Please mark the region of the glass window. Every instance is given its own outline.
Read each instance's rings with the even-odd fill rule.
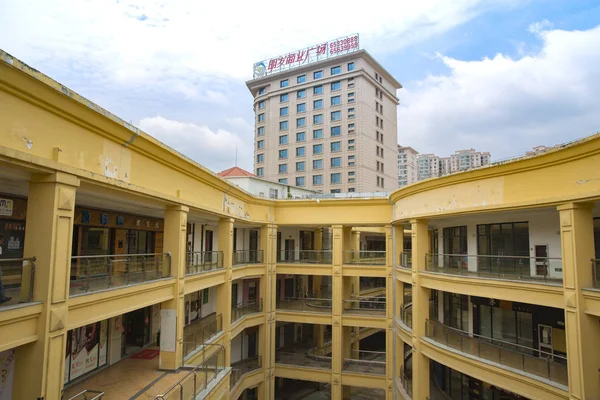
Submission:
[[[348,166],[354,166],[355,164],[355,157],[354,155],[350,155],[349,157],[348,155]]]
[[[331,174],[331,183],[334,184],[341,183],[341,173],[335,173]]]
[[[266,87],[261,87],[263,88],[259,88],[258,93],[258,95],[262,95],[266,93]]]
[[[331,98],[331,105],[333,106],[340,105],[341,103],[341,96],[334,96],[332,97]]]
[[[283,145],[288,144],[288,137],[287,135],[283,135],[279,137],[279,144]]]
[[[279,150],[279,159],[287,159],[288,157],[288,150],[286,149],[281,149],[283,150]]]
[[[287,102],[289,99],[289,94],[287,93],[283,94],[281,94],[280,97],[280,102]]]
[[[297,111],[298,113],[305,112],[306,110],[306,103],[299,103],[301,104],[297,104]]]
[[[280,110],[280,116],[287,116],[288,114],[288,107],[281,107]]]
[[[349,71],[353,71],[354,69],[354,62],[351,62],[347,64],[347,70]]]
[[[305,171],[305,162],[303,161],[299,162],[296,162],[296,171],[299,172]]]
[[[280,88],[283,88],[289,86],[289,80],[287,79],[283,80],[281,80],[280,83]]]
[[[279,130],[281,131],[288,130],[288,121],[280,121],[279,124]]]
[[[262,152],[261,154],[257,154],[256,159],[257,163],[261,163],[264,162],[264,155]]]
[[[319,71],[315,71],[313,74],[313,79],[319,79],[323,77],[323,71],[321,70]]]
[[[333,194],[337,193],[341,193],[341,189],[333,189],[329,192]]]
[[[322,175],[313,175],[313,185],[322,185],[323,181],[322,180]]]
[[[348,111],[348,113],[354,113],[355,111],[355,109],[353,108],[349,108]]]
[[[258,122],[264,122],[265,120],[265,115],[266,114],[262,113],[258,115]]]
[[[260,167],[256,169],[256,174],[259,178],[260,177],[264,175],[264,171],[263,167]]]
[[[341,66],[336,66],[331,68],[331,75],[335,75],[341,73]]]
[[[305,98],[306,96],[306,90],[304,89],[300,90],[298,90],[297,93],[297,98]]]
[[[277,181],[281,184],[286,184],[288,183],[288,179],[286,178],[281,178]]]
[[[355,188],[348,188],[348,192],[355,192]]]
[[[299,142],[304,142],[305,140],[305,132],[299,132],[297,133],[296,134],[296,141]]]
[[[341,89],[341,85],[340,81],[336,81],[331,83],[331,91],[336,91]]]
[[[337,152],[341,151],[341,143],[340,141],[336,141],[331,143],[331,151],[333,152]]]
[[[306,118],[304,117],[300,117],[302,118],[297,118],[297,127],[302,127],[306,126]]]
[[[341,126],[333,126],[335,127],[331,127],[331,136],[333,137],[340,136],[341,134]]]
[[[258,108],[260,109],[264,109],[265,107],[265,101],[263,100],[264,101],[260,101],[258,104]]]
[[[460,226],[458,227],[449,227],[443,229],[444,254],[467,254],[467,226]],[[452,265],[452,267],[456,267],[459,265]],[[460,260],[456,260],[456,262],[461,262]]]
[[[318,114],[313,116],[313,124],[322,124],[323,122],[323,116],[322,114]]]
[[[280,164],[279,167],[279,173],[287,173],[287,164]]]
[[[313,145],[313,154],[322,154],[323,152],[323,145],[321,144],[315,144],[317,145]]]
[[[323,100],[321,99],[317,100],[314,100],[313,103],[313,109],[317,110],[318,109],[322,109],[323,107]]]
[[[257,134],[258,136],[263,135],[264,135],[264,127],[258,127],[257,130]]]
[[[298,84],[306,82],[306,75],[301,75],[297,77],[297,82]]]
[[[264,147],[264,140],[259,140],[257,143],[257,149],[263,149]]]
[[[313,88],[313,94],[316,95],[323,94],[323,87],[322,85],[318,85]]]
[[[301,187],[305,185],[305,178],[303,177],[296,177],[296,186],[297,186]]]
[[[296,150],[296,157],[300,157],[305,156],[305,147],[297,147]]]
[[[323,138],[323,130],[321,129],[315,129],[317,130],[313,130],[313,139],[319,139]]]
[[[313,169],[315,170],[322,169],[323,167],[323,160],[321,159],[316,159],[318,160],[313,160]]]
[[[333,157],[335,158],[331,158],[331,167],[335,168],[340,167],[341,167],[341,157]]]
[[[355,124],[353,123],[349,124],[348,123],[348,127],[349,131],[350,129],[354,129],[355,128]]]
[[[341,120],[341,111],[336,111],[331,113],[331,121],[337,121]]]

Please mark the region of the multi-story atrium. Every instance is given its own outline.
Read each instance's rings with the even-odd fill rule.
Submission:
[[[7,54],[0,51],[0,282],[0,355],[5,393],[14,399],[178,399],[182,398],[231,399],[585,399],[600,398],[600,356],[596,344],[600,334],[600,295],[596,265],[600,249],[600,134],[557,150],[407,186],[384,198],[271,200],[255,197],[232,185],[105,110]]]

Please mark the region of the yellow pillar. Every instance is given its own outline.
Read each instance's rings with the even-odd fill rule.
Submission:
[[[393,227],[395,238],[394,237],[395,245],[395,255],[394,253],[395,261],[395,266],[401,266],[401,257],[403,252],[404,240],[404,229],[403,225],[396,225]]]
[[[560,218],[561,244],[562,251],[566,333],[567,337],[567,350],[570,399],[585,399],[600,398],[600,381],[598,377],[598,369],[600,365],[600,352],[589,350],[597,347],[597,341],[600,336],[600,328],[597,317],[585,315],[585,303],[581,289],[593,287],[593,280],[590,264],[590,260],[594,258],[594,252],[592,204],[582,204],[570,203],[558,207]]]
[[[322,250],[323,240],[323,228],[319,228],[314,230],[314,250]]]
[[[217,287],[217,297],[216,312],[222,316],[222,328],[224,336],[224,342],[227,350],[225,353],[225,366],[229,367],[231,356],[230,352],[231,344],[231,305],[232,270],[233,248],[233,238],[234,220],[231,218],[220,218],[218,228],[218,238],[219,250],[223,252],[223,267],[225,270],[225,282]]]
[[[344,240],[343,229],[342,225],[332,225],[332,268],[333,272],[332,281],[332,381],[331,385],[332,389],[332,399],[338,400],[342,398],[342,388],[341,379],[343,356],[342,350],[343,336],[342,322],[343,294],[343,283],[342,272]]]
[[[386,399],[393,399],[394,359],[394,321],[393,323],[394,313],[393,301],[394,293],[394,263],[395,259],[394,244],[394,227],[390,225],[385,226],[386,241],[386,305],[386,358]]]
[[[161,303],[161,332],[165,332],[161,336],[159,366],[163,370],[175,370],[183,365],[183,336],[185,320],[184,297],[185,265],[186,265],[187,219],[189,208],[184,206],[170,206],[165,210],[163,247],[165,252],[170,253],[171,259],[170,275],[177,280],[173,288],[173,299]],[[166,333],[171,331],[172,324],[175,324],[175,337],[169,337]]]
[[[415,351],[412,358],[413,368],[413,374],[416,378],[413,384],[413,398],[418,399],[424,399],[429,397],[430,379],[429,359],[422,353],[419,338],[425,337],[425,327],[426,321],[429,317],[429,306],[430,290],[421,286],[419,272],[425,270],[425,259],[429,244],[428,227],[428,222],[425,220],[411,220],[412,230],[412,255],[413,299],[412,303],[413,319],[412,333],[413,339],[413,344]]]
[[[70,259],[72,243],[74,212],[76,191],[79,181],[76,177],[59,172],[54,174],[33,176],[29,188],[27,211],[26,232],[24,247],[24,258],[36,257],[33,300],[42,303],[42,309],[37,328],[39,336],[37,341],[17,348],[15,360],[15,370],[13,388],[13,399],[31,399],[44,398],[48,400],[59,400],[64,380],[64,367],[67,331],[67,320],[70,272]]]
[[[261,250],[263,251],[265,264],[265,276],[264,280],[265,284],[260,287],[261,293],[264,293],[263,299],[263,305],[265,313],[265,324],[264,335],[258,339],[264,340],[263,353],[259,353],[263,358],[264,377],[263,382],[258,388],[258,399],[274,399],[275,389],[275,354],[276,306],[276,254],[277,226],[272,224],[261,227],[260,236]]]
[[[354,250],[356,251],[360,250],[360,231],[352,231],[351,234],[351,246],[350,250]]]

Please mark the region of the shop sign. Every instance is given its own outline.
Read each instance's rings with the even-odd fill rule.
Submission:
[[[0,198],[0,215],[5,216],[12,216],[13,212],[13,200],[9,199],[4,199]]]
[[[124,224],[124,220],[123,216],[117,216],[116,221],[117,226],[123,226]]]
[[[101,224],[104,225],[108,225],[109,221],[109,217],[108,214],[102,213],[101,216]]]
[[[91,219],[91,214],[89,211],[85,210],[83,211],[82,212],[82,223],[87,224],[89,224]]]

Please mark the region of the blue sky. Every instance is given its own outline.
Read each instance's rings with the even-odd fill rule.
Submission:
[[[58,0],[52,3],[41,0],[0,1],[0,47],[216,172],[234,164],[237,146],[239,165],[252,171],[253,121],[252,98],[244,82],[251,77],[252,62],[356,31],[361,34],[361,47],[369,50],[405,87],[397,93],[402,103],[398,109],[398,142],[424,153],[434,152],[442,157],[466,146],[491,151],[493,160],[518,155],[538,144],[553,145],[591,134],[600,129],[600,51],[600,1],[578,0],[442,0],[398,1],[371,7],[349,0],[343,6],[308,0],[303,10],[277,1],[208,3],[189,0],[116,0]]]

